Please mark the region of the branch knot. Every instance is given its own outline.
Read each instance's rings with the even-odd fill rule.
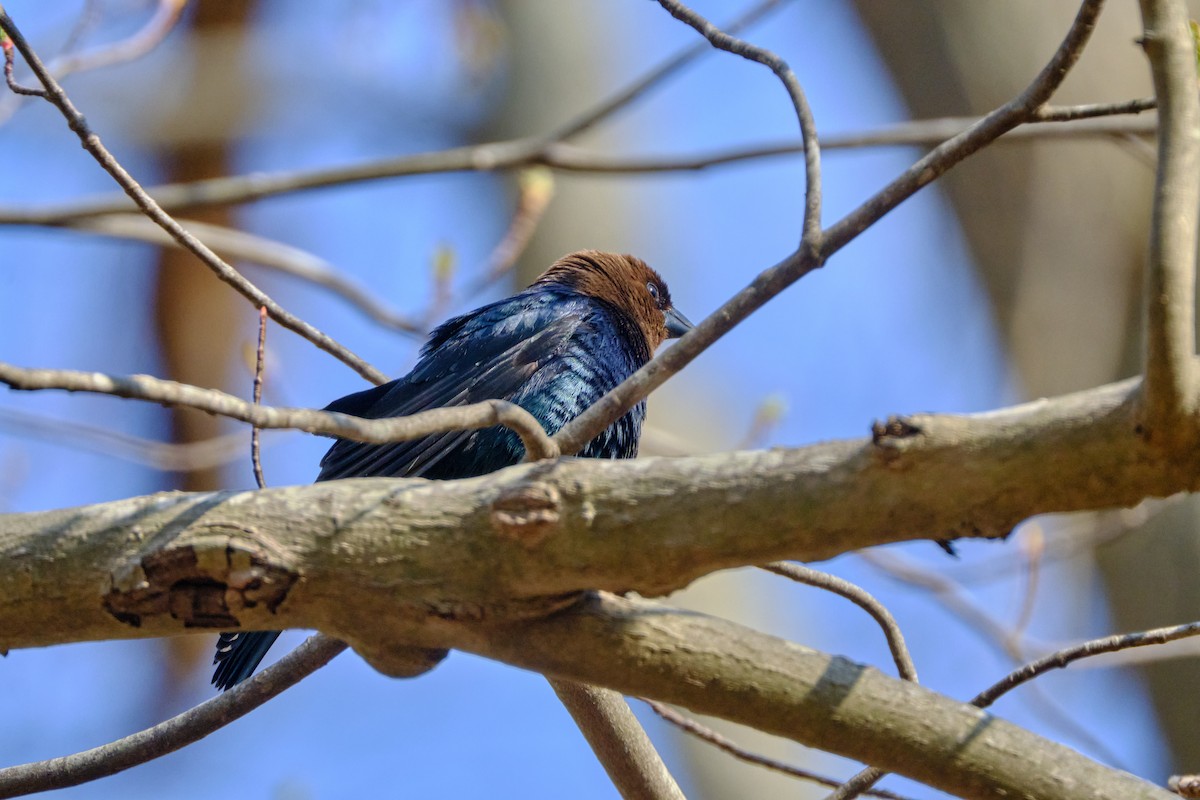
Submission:
[[[552,485],[541,483],[531,483],[504,490],[492,503],[490,519],[494,530],[502,538],[516,541],[528,548],[536,547],[559,530],[561,518],[561,495],[558,489]]]

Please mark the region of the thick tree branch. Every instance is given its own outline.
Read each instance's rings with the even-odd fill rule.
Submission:
[[[1189,27],[1187,9],[1182,0],[1140,0],[1145,30],[1142,42],[1151,67],[1159,109],[1158,160],[1146,281],[1146,348],[1144,408],[1148,437],[1169,448],[1193,448],[1197,440],[1181,437],[1177,417],[1195,414],[1200,404],[1195,356],[1195,267],[1200,191],[1197,175],[1200,170],[1200,99],[1197,95],[1196,46]]]
[[[996,800],[1026,797],[1048,800],[1170,798],[1166,791],[1120,771],[1102,767],[1066,747],[1048,741],[972,707],[865,667],[695,612],[682,612],[645,602],[602,596],[564,613],[525,624],[495,628],[478,624],[463,648],[510,663],[650,697],[737,722],[894,771],[961,797]]]
[[[255,492],[150,496],[83,508],[0,516],[0,556],[9,568],[0,575],[0,648],[38,646],[63,641],[177,633],[182,626],[337,629],[348,623],[336,598],[353,592],[364,623],[383,618],[440,648],[432,608],[453,619],[474,615],[493,619],[544,613],[587,589],[636,590],[649,596],[670,592],[713,570],[785,559],[812,561],[862,547],[917,538],[1003,535],[1032,513],[1130,505],[1144,498],[1200,488],[1200,452],[1167,458],[1135,434],[1137,382],[1129,382],[977,416],[915,416],[879,425],[874,439],[832,442],[801,449],[611,463],[569,459],[514,467],[483,478],[449,482],[382,479],[344,481]]]

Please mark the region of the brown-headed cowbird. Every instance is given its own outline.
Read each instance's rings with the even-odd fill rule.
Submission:
[[[582,250],[561,258],[522,292],[448,321],[433,331],[412,371],[400,379],[335,400],[326,409],[368,418],[402,416],[437,407],[464,405],[488,399],[504,399],[527,409],[551,435],[644,365],[664,340],[683,335],[692,324],[673,307],[667,286],[655,271],[634,256]],[[338,440],[323,457],[318,481],[355,477],[383,476],[452,479],[479,476],[522,461],[525,450],[515,433],[498,427],[473,431],[454,431],[414,440],[380,445]],[[276,631],[222,633],[216,650],[213,684],[225,690],[250,676],[280,633]],[[597,458],[630,458],[636,456],[645,410],[644,400],[589,442],[579,455]]]

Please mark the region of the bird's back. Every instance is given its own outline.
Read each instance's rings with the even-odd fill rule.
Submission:
[[[649,353],[639,338],[629,336],[619,315],[600,300],[544,287],[536,287],[443,324],[432,334],[415,368],[404,378],[338,400],[326,408],[371,419],[405,415],[433,408],[462,405],[489,399],[505,399],[527,409],[551,435],[648,361]],[[326,453],[318,480],[370,476],[417,477],[455,479],[485,474],[521,461],[525,453],[517,435],[500,427],[474,431],[455,431],[406,442],[376,445],[340,440]],[[641,403],[593,441],[579,454],[586,457],[623,458],[635,456],[645,406]]]

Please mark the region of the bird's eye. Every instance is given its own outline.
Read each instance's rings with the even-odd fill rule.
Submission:
[[[647,283],[647,289],[651,297],[656,301],[660,300],[660,295],[658,286],[652,281]]]

